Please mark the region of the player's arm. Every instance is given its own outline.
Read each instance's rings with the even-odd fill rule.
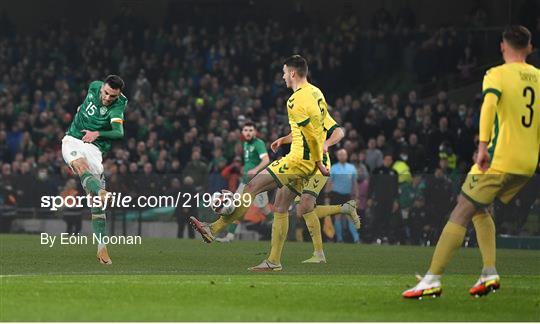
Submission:
[[[266,167],[270,161],[267,153],[264,153],[266,154],[260,156],[261,160],[261,162],[253,169],[251,170],[255,170],[255,173],[257,173]]]
[[[476,163],[482,171],[486,171],[489,166],[490,159],[487,147],[491,139],[492,129],[495,119],[498,101],[501,95],[500,76],[497,70],[491,70],[487,72],[483,82],[483,89],[484,99],[481,107],[479,131],[479,143]]]
[[[325,154],[326,153],[328,152],[328,148],[338,143],[344,138],[345,134],[344,129],[336,125],[336,127],[328,131],[331,132],[330,137],[327,138],[324,144],[323,150]]]
[[[318,104],[310,103],[303,107],[299,107],[298,114],[299,112],[297,125],[299,126],[304,137],[317,167],[323,176],[329,176],[330,174],[329,170],[324,165],[322,161],[323,157],[323,149],[326,138],[322,118],[323,116]]]
[[[250,170],[249,170],[248,174],[249,176],[253,176],[255,175],[267,166],[270,161],[268,153],[266,147],[263,143],[259,141],[255,146],[255,149],[259,155],[259,157],[261,161],[257,166]]]
[[[111,130],[107,131],[100,131],[99,133],[99,137],[103,138],[114,139],[119,139],[123,137],[124,136],[124,132],[123,123],[118,121],[114,121],[112,122],[111,123]]]
[[[300,125],[302,128],[302,132],[305,138],[310,151],[317,167],[323,176],[329,176],[330,174],[329,170],[324,165],[322,161],[323,155],[323,150],[325,139],[324,132],[322,124],[317,116],[313,116],[313,121],[304,126]]]
[[[117,106],[112,109],[110,122],[111,126],[111,130],[103,131],[96,131],[82,130],[82,132],[85,133],[81,141],[90,143],[94,141],[98,138],[105,138],[113,140],[119,139],[123,138],[124,134],[123,122],[123,118],[125,102],[123,106]]]
[[[111,130],[105,131],[96,131],[82,130],[81,132],[85,133],[82,139],[83,143],[84,142],[90,143],[94,141],[98,138],[105,138],[114,140],[123,138],[124,134],[123,124],[120,122],[111,122]]]

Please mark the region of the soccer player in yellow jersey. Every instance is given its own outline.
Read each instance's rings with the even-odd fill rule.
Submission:
[[[294,92],[287,102],[287,109],[292,138],[290,153],[284,157],[272,163],[265,169],[256,175],[244,188],[243,195],[247,195],[252,198],[243,200],[252,201],[255,196],[262,192],[286,186],[300,190],[303,181],[313,175],[318,169],[324,177],[329,175],[329,171],[323,164],[323,148],[326,137],[323,122],[327,114],[327,107],[322,92],[307,81],[308,66],[306,60],[298,55],[293,55],[285,60],[283,67],[283,77],[288,88],[292,89]],[[280,254],[288,228],[288,208],[297,194],[291,191],[278,190],[274,204],[275,208],[272,240],[276,242],[273,246],[277,247]],[[229,215],[222,215],[213,224],[205,224],[192,217],[189,222],[202,236],[206,242],[212,242],[217,234],[233,221],[241,219],[250,206],[242,204]]]
[[[469,291],[470,295],[481,296],[500,288],[500,279],[495,267],[495,226],[492,218],[486,209],[496,198],[507,204],[519,191],[533,175],[538,164],[540,141],[540,71],[534,67],[525,63],[525,59],[532,49],[530,32],[523,26],[510,26],[503,31],[501,49],[505,64],[487,70],[483,83],[484,100],[481,109],[478,152],[475,163],[464,182],[457,204],[442,232],[434,253],[429,270],[415,287],[402,293],[405,298],[420,298],[424,296],[437,296],[441,294],[441,275],[454,254],[462,244],[468,223],[472,220],[474,225],[483,262],[483,268],[479,279]]]
[[[285,191],[287,195],[293,194],[297,196],[298,202],[296,213],[304,218],[311,237],[314,249],[313,256],[302,263],[326,263],[326,259],[323,248],[321,229],[319,219],[340,213],[346,214],[351,220],[356,228],[360,228],[360,221],[356,209],[356,200],[351,200],[341,205],[330,205],[316,206],[316,200],[320,192],[324,187],[327,181],[328,177],[323,175],[318,169],[315,174],[296,186],[284,186],[278,191]],[[344,137],[344,132],[328,113],[323,122],[325,132],[329,135],[324,144],[323,153],[324,151],[323,163],[330,170],[330,159],[328,153],[328,147],[335,145]],[[280,241],[276,240],[272,240],[271,250],[268,258],[258,265],[247,269],[254,272],[272,271],[281,270],[281,250]],[[280,138],[271,144],[271,148],[275,153],[280,145],[291,143],[292,139],[292,132],[286,136]]]

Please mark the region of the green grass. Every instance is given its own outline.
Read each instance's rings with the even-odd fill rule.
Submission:
[[[265,258],[270,242],[238,242],[207,245],[198,241],[166,239],[143,239],[143,245],[109,247],[114,265],[106,268],[95,261],[95,247],[91,245],[46,247],[39,244],[39,236],[19,235],[0,235],[1,268],[0,273],[0,320],[5,321],[540,321],[540,255],[539,251],[498,250],[498,269],[502,276],[502,290],[487,297],[476,299],[469,296],[466,291],[476,280],[482,264],[478,249],[462,249],[451,263],[444,281],[442,299],[405,300],[400,297],[401,292],[415,283],[414,273],[426,270],[433,248],[337,244],[327,244],[325,248],[329,264],[305,265],[299,262],[310,255],[311,244],[286,242],[283,258],[284,269],[281,273],[251,274],[245,270]]]

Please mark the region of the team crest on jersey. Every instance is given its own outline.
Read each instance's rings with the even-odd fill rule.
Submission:
[[[107,111],[107,108],[105,107],[101,107],[100,109],[100,113],[101,115],[105,115]]]
[[[77,152],[76,151],[72,151],[70,154],[73,156],[76,156],[77,154]]]

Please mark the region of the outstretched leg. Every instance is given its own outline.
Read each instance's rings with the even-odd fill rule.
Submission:
[[[460,247],[463,241],[465,234],[467,225],[471,220],[477,210],[476,206],[462,195],[460,195],[456,206],[452,212],[448,221],[442,232],[434,252],[429,270],[419,283],[415,287],[404,292],[403,296],[407,298],[420,298],[424,296],[436,295],[440,295],[441,289],[440,279],[447,265],[455,253]]]

